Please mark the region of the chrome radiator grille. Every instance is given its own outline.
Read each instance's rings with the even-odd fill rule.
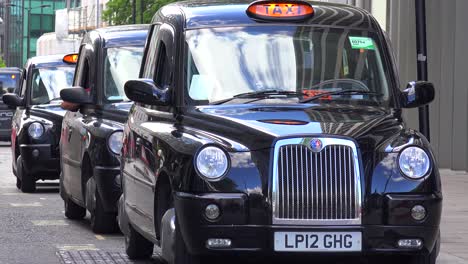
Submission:
[[[308,225],[335,224],[360,224],[360,203],[361,199],[359,170],[356,146],[352,141],[343,139],[323,138],[318,139],[323,145],[320,151],[313,151],[310,146],[311,138],[299,139],[290,139],[279,141],[275,148],[275,161],[273,188],[273,203],[274,209],[273,224],[304,224]]]

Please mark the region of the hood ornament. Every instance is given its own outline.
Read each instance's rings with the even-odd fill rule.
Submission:
[[[323,144],[321,140],[316,138],[315,138],[311,139],[311,140],[309,144],[310,147],[313,152],[320,152],[323,148]]]

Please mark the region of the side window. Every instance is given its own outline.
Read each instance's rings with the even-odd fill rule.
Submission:
[[[26,93],[27,79],[28,72],[25,68],[23,71],[23,72],[20,90],[20,96],[24,98]]]
[[[170,85],[171,78],[170,74],[171,72],[170,68],[169,60],[165,44],[162,41],[159,46],[159,50],[158,59],[157,63],[155,83],[161,88],[165,88]]]
[[[89,53],[93,53],[92,52],[89,47],[89,44],[85,44],[80,47],[80,56],[76,70],[74,85],[77,86],[83,87],[83,88],[87,89],[91,88],[91,79],[90,62]]]
[[[160,25],[154,25],[151,36],[151,38],[149,41],[146,57],[143,70],[142,76],[143,78],[154,79],[154,75],[156,67],[157,51],[158,50],[157,43],[158,45],[159,31]]]

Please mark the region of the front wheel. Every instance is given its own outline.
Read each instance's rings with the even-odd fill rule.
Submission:
[[[104,208],[103,203],[97,190],[95,192],[95,204],[94,211],[90,212],[91,216],[91,225],[93,233],[112,233],[117,232],[118,228],[117,229],[116,213],[109,213],[105,212]]]
[[[17,189],[21,189],[21,184],[22,184],[20,179],[17,177],[16,180],[16,185]]]
[[[200,258],[189,253],[187,249],[186,245],[181,234],[179,224],[176,216],[175,244],[175,248],[173,263],[168,263],[171,264],[199,264],[201,263]]]
[[[71,200],[67,197],[64,201],[65,212],[65,216],[69,219],[76,220],[84,218],[86,214],[86,209],[78,205]]]
[[[436,262],[438,255],[440,247],[440,236],[439,238],[436,243],[436,244],[433,249],[429,254],[423,254],[413,257],[412,262],[411,260],[410,264],[436,264]]]
[[[17,168],[17,176],[19,180],[20,178],[19,183],[17,180],[17,186],[18,188],[18,183],[20,184],[19,189],[24,193],[34,193],[36,189],[36,182],[33,176],[33,175],[28,174],[24,169],[23,161],[21,155],[19,155],[16,162]]]
[[[140,259],[144,259],[149,258],[153,255],[154,244],[150,241],[145,238],[140,234],[129,224],[128,233],[129,234],[125,234],[125,245],[126,253],[131,260]]]

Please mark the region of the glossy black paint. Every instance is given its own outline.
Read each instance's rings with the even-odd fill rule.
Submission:
[[[61,151],[63,172],[61,180],[62,191],[61,195],[63,199],[70,199],[81,207],[85,207],[90,211],[95,210],[95,195],[99,195],[102,201],[105,213],[113,213],[117,212],[116,202],[120,196],[121,192],[119,176],[120,159],[119,155],[112,152],[108,147],[108,138],[114,132],[123,130],[123,123],[126,121],[132,102],[107,102],[104,93],[104,66],[105,52],[107,48],[117,47],[144,46],[148,25],[132,25],[97,29],[87,33],[82,40],[76,73],[74,80],[74,87],[62,90],[61,97],[66,101],[80,105],[79,110],[75,112],[68,111],[65,116],[63,122]],[[91,179],[94,184],[92,189],[87,190],[87,184]],[[97,193],[90,193],[95,189]]]
[[[184,67],[184,31],[188,29],[262,24],[246,16],[247,1],[189,1],[164,7],[154,16],[153,25],[160,25],[160,42],[175,43],[175,48],[168,51],[172,76],[170,105],[159,106],[140,98],[130,111],[125,129],[122,162],[123,210],[121,222],[128,223],[145,237],[157,243],[160,238],[159,201],[168,199],[161,194],[170,189],[174,195],[174,203],[182,234],[190,252],[196,254],[218,254],[217,250],[208,250],[205,245],[207,237],[225,237],[233,239],[233,248],[225,251],[238,253],[261,252],[273,255],[273,231],[298,230],[362,230],[364,243],[363,254],[394,252],[403,253],[429,253],[438,239],[442,204],[442,193],[438,167],[429,143],[419,132],[409,129],[402,118],[403,96],[399,88],[395,62],[385,35],[373,18],[363,10],[347,6],[324,3],[312,3],[317,13],[309,20],[301,22],[313,26],[351,28],[374,31],[378,34],[392,94],[391,107],[354,106],[335,104],[297,104],[284,99],[282,103],[265,100],[261,103],[194,106],[186,102]],[[273,148],[277,140],[293,137],[314,137],[319,136],[345,138],[356,142],[361,160],[362,226],[272,226],[272,204],[271,184]],[[193,165],[195,153],[208,144],[219,146],[228,153],[232,167],[221,180],[209,182],[198,175]],[[433,165],[429,175],[419,180],[409,179],[402,174],[398,166],[399,153],[408,146],[420,146],[428,152]],[[420,251],[401,250],[395,246],[399,237],[421,237],[424,241],[424,248]],[[415,203],[424,204],[431,213],[422,223],[411,222],[408,208]],[[207,203],[217,203],[227,215],[216,222],[207,221],[202,214]],[[296,121],[294,125],[276,124],[270,121]],[[145,56],[139,78],[148,78],[144,73]]]
[[[62,123],[62,119],[65,112],[60,106],[60,101],[55,101],[48,104],[32,105],[30,101],[31,94],[32,74],[33,70],[48,67],[52,67],[68,65],[62,61],[64,55],[56,55],[44,57],[35,57],[31,58],[26,62],[25,67],[22,71],[22,78],[19,89],[13,94],[8,94],[4,103],[18,103],[11,106],[17,106],[12,121],[11,144],[12,150],[12,164],[13,172],[16,176],[17,165],[16,162],[17,158],[21,155],[23,159],[24,168],[28,174],[33,175],[36,180],[41,179],[58,179],[60,172],[60,157],[59,152],[60,132]],[[38,122],[42,123],[45,129],[44,135],[38,139],[31,138],[28,133],[28,126],[34,122]],[[31,155],[33,150],[39,150],[39,156]],[[17,99],[12,101],[8,101],[8,97]]]

